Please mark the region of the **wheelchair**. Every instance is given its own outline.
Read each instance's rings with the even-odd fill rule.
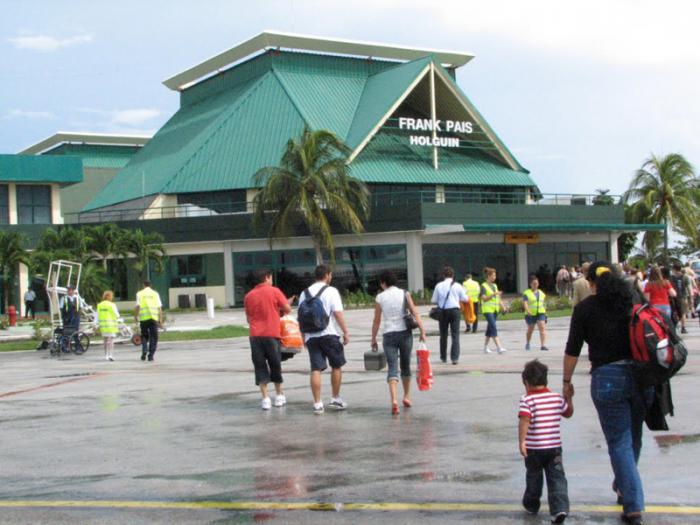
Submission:
[[[50,356],[59,356],[63,353],[71,353],[80,355],[87,351],[90,345],[90,338],[86,333],[80,330],[64,333],[63,327],[58,327],[54,329],[53,338],[49,343]]]

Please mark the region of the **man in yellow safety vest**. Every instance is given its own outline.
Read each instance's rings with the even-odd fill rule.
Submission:
[[[158,329],[163,323],[163,313],[161,300],[159,294],[151,288],[151,281],[145,280],[143,289],[138,292],[136,296],[136,303],[134,312],[135,318],[139,323],[140,327],[142,349],[141,360],[153,361],[157,347],[158,339]]]
[[[463,283],[463,287],[465,288],[466,292],[470,299],[473,306],[475,316],[475,320],[471,325],[467,324],[465,331],[466,332],[476,333],[478,325],[478,317],[480,313],[479,300],[481,288],[479,283],[473,279],[473,273],[467,273],[465,281]]]

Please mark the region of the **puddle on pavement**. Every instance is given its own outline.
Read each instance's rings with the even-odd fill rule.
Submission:
[[[690,443],[700,442],[700,434],[668,434],[670,435],[653,436],[659,447],[666,448],[676,445]]]

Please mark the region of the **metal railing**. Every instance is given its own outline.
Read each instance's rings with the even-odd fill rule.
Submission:
[[[434,191],[373,192],[370,197],[371,208],[402,207],[424,203],[447,204],[478,204],[582,206],[607,205],[620,205],[620,196],[573,194],[539,194],[535,196],[523,191],[465,191],[438,190]],[[210,217],[224,215],[243,215],[252,213],[256,207],[252,202],[216,203],[195,205],[191,204],[183,204],[153,208],[140,208],[120,209],[64,214],[64,220],[66,224],[134,221],[158,219],[170,219],[200,217]]]

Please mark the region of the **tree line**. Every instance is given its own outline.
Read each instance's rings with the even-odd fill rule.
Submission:
[[[148,278],[152,266],[157,274],[164,270],[165,258],[164,239],[159,233],[147,233],[139,229],[133,230],[121,228],[112,222],[93,226],[47,228],[42,234],[35,248],[31,251],[27,249],[28,239],[24,234],[16,231],[0,231],[0,270],[3,276],[3,294],[5,307],[14,302],[13,291],[13,284],[16,280],[20,264],[27,265],[30,275],[46,275],[51,261],[62,259],[82,263],[80,288],[80,293],[90,303],[99,303],[103,290],[114,288],[116,276],[109,273],[107,259],[122,259],[141,278]]]

